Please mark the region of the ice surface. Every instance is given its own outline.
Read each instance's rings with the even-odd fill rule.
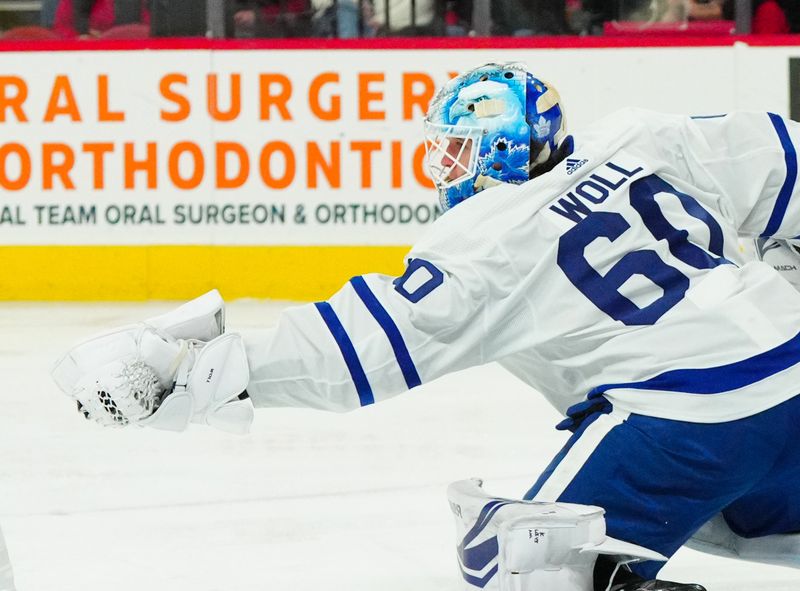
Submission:
[[[564,440],[553,428],[558,416],[539,396],[495,366],[476,368],[429,384],[388,402],[346,415],[300,410],[258,410],[253,434],[238,438],[198,427],[180,435],[141,429],[107,430],[85,422],[48,379],[50,365],[72,342],[99,331],[169,310],[171,303],[140,304],[5,304],[0,306],[0,369],[3,406],[0,427],[0,516],[21,591],[455,591],[460,589],[454,551],[454,530],[444,492],[449,481],[480,475],[492,494],[514,496],[524,493]],[[672,579],[704,582],[710,591],[800,590],[800,571],[736,562],[683,550],[661,574]],[[229,306],[228,326],[247,329],[270,324],[284,304],[242,301]]]

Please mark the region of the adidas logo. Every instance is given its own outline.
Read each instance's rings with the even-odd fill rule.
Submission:
[[[572,174],[582,166],[588,162],[588,159],[574,159],[566,158],[566,171],[568,175]]]

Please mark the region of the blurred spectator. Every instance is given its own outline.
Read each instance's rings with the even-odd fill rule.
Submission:
[[[232,28],[234,37],[264,37],[273,38],[296,37],[306,37],[311,35],[311,18],[313,11],[309,0],[235,0],[233,7]]]
[[[59,0],[42,0],[40,11],[40,26],[47,28],[52,28],[54,25],[57,8],[59,4]]]
[[[796,0],[777,0],[782,7],[787,18],[790,30],[793,33],[800,33],[800,6]]]
[[[690,20],[718,20],[722,19],[733,20],[733,2],[729,0],[667,0],[666,8],[660,19],[663,22],[674,22]]]
[[[609,20],[651,22],[659,21],[674,0],[615,0],[614,18]],[[677,0],[677,4],[683,5],[688,0]]]
[[[493,34],[498,35],[522,36],[541,35],[555,35],[567,33],[565,0],[493,0],[491,4],[491,16],[493,24]]]
[[[53,30],[60,36],[66,38],[89,38],[94,37],[118,24],[126,24],[149,21],[149,15],[143,7],[142,0],[60,0],[57,6],[52,25]]]
[[[59,40],[58,35],[50,29],[35,25],[22,26],[13,26],[7,30],[0,32],[0,40],[4,41],[42,41]]]
[[[98,36],[100,32],[112,28],[114,20],[113,0],[60,0],[57,7],[53,26],[53,30],[60,36],[64,38],[72,38],[76,37],[87,38],[94,36]]]
[[[752,33],[757,34],[785,34],[790,32],[788,20],[784,11],[780,4],[775,0],[765,0],[759,1],[754,2],[754,11],[752,23]]]
[[[207,26],[206,0],[148,0],[151,16],[151,27],[150,32],[152,37],[183,37],[206,36]]]
[[[465,36],[470,34],[472,21],[472,8],[473,4],[472,0],[448,0],[445,5],[444,22],[444,31],[446,36]]]
[[[579,34],[590,35],[602,35],[604,23],[618,18],[618,5],[616,1],[602,0],[583,0],[581,3],[580,14],[576,14],[576,25]]]
[[[777,34],[796,33],[800,32],[800,4],[795,0],[754,0],[753,6],[754,10],[752,25],[752,33],[757,34]]]
[[[114,26],[142,23],[149,24],[149,0],[114,0]]]
[[[416,0],[412,20],[412,4],[410,0],[375,0],[375,24],[380,27],[380,32],[385,35],[394,36],[419,35],[423,36],[441,34],[441,28],[437,27],[434,19],[435,11],[435,0]],[[387,18],[387,3],[388,5],[388,23]]]
[[[590,14],[584,9],[582,0],[566,0],[565,4],[566,14],[566,20],[569,32],[573,34],[587,34],[590,24]]]
[[[372,0],[311,0],[315,11],[312,23],[312,32],[315,37],[337,38],[375,37],[379,25],[376,21],[374,8]]]

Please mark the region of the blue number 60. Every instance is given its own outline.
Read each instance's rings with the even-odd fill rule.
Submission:
[[[585,259],[585,249],[598,238],[605,238],[613,242],[619,238],[630,226],[623,216],[614,212],[595,212],[561,236],[557,257],[557,263],[567,277],[594,305],[614,319],[629,325],[651,325],[682,299],[689,286],[689,279],[678,270],[668,265],[653,250],[637,250],[624,255],[602,276]],[[634,275],[643,275],[663,290],[663,295],[642,309],[618,291],[623,284]]]

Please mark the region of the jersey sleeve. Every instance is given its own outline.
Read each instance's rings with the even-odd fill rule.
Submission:
[[[794,238],[800,236],[800,185],[797,181],[798,169],[796,146],[800,145],[800,125],[773,113],[738,112],[718,117],[702,117],[689,119],[683,139],[690,171],[696,183],[722,196],[720,209],[731,218],[741,234],[756,237]]]
[[[245,338],[252,372],[248,390],[256,406],[302,406],[342,412],[375,403],[454,371],[498,359],[524,337],[523,322],[515,322],[515,316],[524,315],[526,307],[514,269],[500,245],[491,240],[472,240],[467,236],[455,236],[444,228],[434,228],[440,235],[435,245],[417,247],[409,253],[405,273],[399,278],[375,273],[354,277],[328,300],[287,309],[272,330]],[[460,214],[448,212],[451,221]]]

